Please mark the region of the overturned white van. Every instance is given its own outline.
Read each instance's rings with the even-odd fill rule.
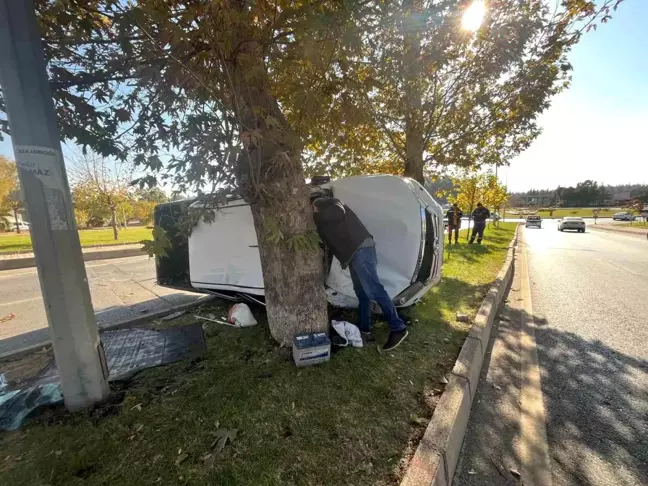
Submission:
[[[440,279],[443,254],[443,219],[442,208],[418,182],[407,178],[385,175],[350,177],[312,185],[312,198],[327,195],[340,199],[355,212],[375,239],[378,258],[378,273],[388,293],[399,308],[415,304]],[[248,299],[263,303],[264,287],[257,238],[249,205],[240,199],[231,201],[215,210],[215,219],[212,223],[199,222],[187,239],[173,231],[173,225],[183,213],[193,206],[205,205],[201,200],[158,205],[155,212],[156,225],[163,227],[170,236],[172,247],[166,257],[158,257],[156,261],[158,284],[167,286],[211,293],[234,300]],[[343,270],[334,256],[326,265],[327,276],[326,291],[330,304],[341,307],[357,307],[357,302],[348,270]]]

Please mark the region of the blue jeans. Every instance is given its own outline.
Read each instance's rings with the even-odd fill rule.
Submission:
[[[391,331],[396,332],[406,329],[404,321],[399,317],[394,304],[388,295],[380,281],[377,272],[377,257],[375,247],[359,248],[355,253],[350,263],[350,271],[355,293],[359,301],[360,327],[361,332],[368,332],[372,329],[371,314],[371,300],[377,301],[389,325]]]

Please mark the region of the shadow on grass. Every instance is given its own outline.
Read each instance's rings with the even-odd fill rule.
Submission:
[[[572,333],[554,329],[545,318],[529,315],[523,311],[510,309],[505,310],[513,319],[499,322],[494,334],[504,347],[495,356],[491,356],[493,339],[489,346],[467,436],[471,439],[462,452],[465,463],[461,465],[454,482],[458,486],[501,484],[517,484],[517,480],[508,473],[509,468],[519,469],[521,458],[512,445],[518,440],[520,411],[518,399],[520,387],[530,385],[523,382],[520,373],[519,347],[520,319],[533,318],[537,326],[536,335],[554,484],[631,485],[648,484],[648,448],[645,443],[648,432],[648,361],[623,354],[597,340],[589,340]],[[470,467],[476,469],[476,475],[467,472]],[[484,379],[488,371],[489,380]]]

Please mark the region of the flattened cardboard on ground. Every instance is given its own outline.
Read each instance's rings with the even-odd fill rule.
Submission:
[[[191,325],[158,330],[150,329],[126,329],[102,332],[101,339],[104,348],[110,374],[109,381],[123,380],[133,376],[137,372],[145,369],[199,356],[207,349],[201,324]],[[20,427],[25,419],[39,407],[57,404],[63,400],[59,385],[59,375],[56,367],[53,363],[37,379],[36,383],[23,388],[5,388],[0,396],[0,430],[15,430]]]

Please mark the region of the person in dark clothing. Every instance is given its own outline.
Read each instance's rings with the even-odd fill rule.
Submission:
[[[453,243],[452,242],[452,235],[454,230],[454,236],[455,244],[459,243],[458,242],[458,237],[459,231],[461,224],[461,218],[463,217],[463,213],[456,203],[447,211],[448,225],[448,232],[449,244]]]
[[[474,224],[469,244],[473,244],[476,237],[478,244],[481,244],[483,237],[484,230],[486,225],[486,221],[490,216],[490,211],[479,202],[476,208],[473,212],[472,215],[474,222]]]
[[[351,209],[336,198],[318,198],[313,201],[314,218],[319,235],[335,257],[339,260],[343,269],[349,267],[354,289],[359,302],[360,330],[364,335],[370,335],[372,327],[371,316],[371,301],[375,300],[381,308],[390,328],[390,334],[383,349],[390,350],[398,346],[408,335],[407,327],[398,314],[394,304],[379,279],[377,272],[377,256],[373,238],[358,217]]]

